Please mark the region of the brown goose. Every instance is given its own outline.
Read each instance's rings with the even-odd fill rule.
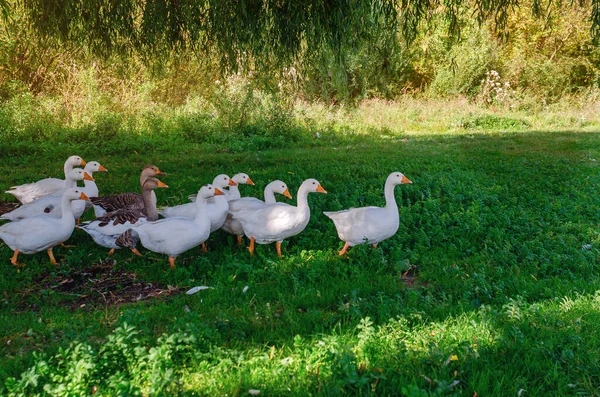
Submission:
[[[123,209],[135,209],[140,210],[144,209],[144,203],[142,197],[139,193],[122,193],[124,194],[102,197],[95,197],[91,200],[94,206],[95,217],[100,217],[108,213]],[[143,186],[145,181],[149,178],[158,175],[165,175],[165,173],[159,170],[159,168],[153,165],[147,165],[142,171],[140,177],[140,186]],[[153,206],[156,207],[156,194],[151,189],[150,198]]]
[[[129,229],[134,225],[138,225],[151,221],[156,221],[158,218],[158,213],[155,202],[152,199],[152,194],[156,188],[167,188],[168,186],[157,179],[153,177],[148,177],[143,184],[142,189],[142,196],[143,209],[131,208],[123,208],[119,210],[108,213],[91,221],[76,226],[89,234],[97,244],[111,249],[108,254],[112,255],[115,250],[123,247],[131,249],[136,255],[142,256],[135,247],[138,240],[137,236],[131,233]]]

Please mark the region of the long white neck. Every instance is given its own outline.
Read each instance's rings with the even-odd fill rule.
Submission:
[[[394,193],[394,189],[396,185],[391,182],[386,182],[384,190],[384,192],[386,203],[386,209],[392,209],[396,211],[397,212],[398,207],[396,201],[396,199]]]
[[[68,180],[68,174],[73,170],[74,166],[68,161],[66,161],[63,168],[65,176],[65,180]]]
[[[210,227],[210,223],[208,211],[207,206],[207,200],[208,199],[197,196],[195,206],[196,204],[196,213],[194,219],[194,223],[198,223],[207,222],[209,229]]]
[[[69,224],[72,223],[74,228],[75,221],[75,217],[72,208],[70,199],[66,197],[63,197],[61,201],[61,207],[62,213],[61,222]]]
[[[267,186],[264,190],[264,200],[265,204],[272,204],[276,202],[275,195],[274,191],[271,189],[269,185],[267,185]]]
[[[240,193],[239,188],[236,184],[236,186],[230,186],[229,189],[229,194],[227,198],[229,201],[232,200],[241,198],[241,194]]]
[[[84,180],[84,184],[86,195],[89,197],[98,197],[99,191],[99,190],[95,182],[96,181]],[[93,174],[91,173],[87,172],[91,175]]]
[[[67,177],[65,181],[65,188],[68,189],[77,187],[77,180],[75,180],[71,178]]]
[[[307,199],[309,192],[301,187],[298,191],[297,200],[298,215],[305,216],[309,217],[310,215],[310,208],[309,208]]]

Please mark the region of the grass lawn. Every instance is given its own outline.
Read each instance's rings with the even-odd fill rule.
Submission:
[[[139,169],[151,162],[169,174],[161,178],[170,188],[157,190],[159,205],[177,205],[219,173],[247,172],[257,186],[241,186],[242,195],[262,196],[263,187],[275,178],[287,182],[295,201],[297,187],[306,178],[317,178],[329,194],[309,194],[311,219],[305,231],[283,243],[283,259],[277,258],[274,245],[258,246],[254,258],[222,230],[211,235],[206,255],[198,247],[179,256],[176,270],[170,270],[166,257],[143,250],[143,259],[121,249],[108,262],[106,251],[77,229],[69,242],[77,247],[54,249],[60,265],[53,268],[45,253],[19,257],[27,266],[18,270],[9,263],[12,250],[0,243],[0,395],[252,395],[314,395],[363,394],[423,396],[430,395],[600,395],[600,235],[599,231],[600,135],[596,129],[538,130],[508,123],[508,129],[464,126],[445,132],[376,131],[351,135],[332,129],[265,149],[270,137],[243,135],[235,151],[227,143],[166,134],[47,140],[1,140],[0,188],[61,174],[63,160],[73,153],[102,163],[110,173],[95,175],[102,194],[139,190]],[[402,171],[414,184],[395,187],[401,221],[398,233],[375,249],[365,246],[353,247],[345,257],[336,256],[341,246],[333,224],[321,211],[368,205],[383,205],[384,180],[391,171]],[[144,299],[123,304],[115,295],[127,287]],[[211,286],[191,296],[184,293],[190,287]]]

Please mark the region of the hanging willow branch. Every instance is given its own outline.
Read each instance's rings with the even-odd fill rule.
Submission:
[[[447,17],[450,34],[460,34],[460,18],[476,18],[479,22],[492,21],[498,31],[504,31],[508,15],[519,4],[518,0],[141,0],[21,0],[29,15],[32,25],[41,33],[85,45],[95,53],[105,55],[116,53],[122,54],[134,51],[149,57],[159,57],[172,51],[191,50],[207,53],[212,51],[221,57],[220,64],[225,68],[234,69],[251,59],[285,65],[302,55],[305,59],[327,47],[342,60],[345,52],[385,37],[394,42],[399,31],[408,43],[414,40],[422,23],[433,12],[442,11]],[[592,6],[592,33],[600,36],[600,0],[579,0]],[[553,0],[534,0],[532,12],[538,14]],[[7,0],[0,0],[1,9]]]

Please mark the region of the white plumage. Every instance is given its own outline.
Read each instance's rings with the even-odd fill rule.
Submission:
[[[87,200],[87,197],[80,188],[72,188],[65,191],[62,197],[61,203],[62,209],[62,217],[58,218],[46,216],[39,216],[8,223],[0,227],[0,238],[15,252],[10,262],[17,266],[17,258],[19,253],[32,254],[46,250],[50,258],[52,264],[57,264],[52,252],[52,248],[57,245],[67,240],[71,235],[75,226],[75,219],[72,212],[70,202],[77,199]]]
[[[297,206],[281,203],[272,204],[253,210],[246,210],[240,211],[233,215],[233,219],[238,219],[241,223],[245,234],[250,240],[250,246],[249,248],[251,255],[254,250],[254,243],[265,244],[276,242],[278,256],[281,256],[281,242],[285,239],[295,235],[304,230],[307,225],[310,218],[310,211],[307,200],[308,194],[311,192],[327,193],[316,179],[307,179],[301,185],[298,191],[297,200]]]
[[[67,179],[62,183],[67,185],[54,193],[37,199],[27,204],[21,206],[10,212],[3,214],[0,218],[13,221],[39,216],[62,217],[62,207],[61,205],[63,194],[67,189],[71,189],[77,186],[77,181],[81,180],[94,182],[94,179],[90,174],[79,168],[71,170],[68,174]],[[76,219],[81,216],[85,209],[85,200],[74,200],[71,204],[73,215]],[[82,193],[86,191],[86,188],[81,188]]]
[[[62,189],[68,188],[65,183],[68,173],[76,166],[84,166],[86,163],[80,156],[71,156],[66,161],[63,168],[64,170],[65,179],[51,178],[46,178],[36,182],[11,187],[6,193],[10,194],[17,198],[22,204],[27,204],[39,198],[56,192]]]
[[[399,225],[399,215],[394,192],[394,187],[400,184],[413,183],[400,172],[394,172],[389,175],[385,183],[384,192],[386,203],[386,207],[377,207],[373,206],[349,209],[335,212],[324,212],[324,214],[333,220],[339,237],[345,244],[339,255],[344,255],[349,247],[364,243],[371,244],[375,246],[380,242],[392,236],[397,232]]]
[[[238,237],[238,244],[241,245],[244,232],[242,224],[238,219],[234,219],[234,214],[247,210],[253,210],[264,207],[267,204],[276,204],[275,193],[283,194],[285,196],[291,199],[292,197],[286,184],[279,180],[275,180],[267,185],[264,190],[264,201],[253,197],[242,197],[238,199],[228,201],[229,208],[226,220],[223,226],[223,230]]]
[[[180,254],[202,243],[207,240],[210,234],[211,225],[208,215],[208,200],[216,195],[221,197],[224,193],[212,185],[206,185],[199,190],[195,204],[196,209],[194,218],[184,217],[173,217],[164,219],[135,226],[131,229],[139,238],[144,247],[154,252],[168,255],[171,268],[175,267],[175,258]]]

